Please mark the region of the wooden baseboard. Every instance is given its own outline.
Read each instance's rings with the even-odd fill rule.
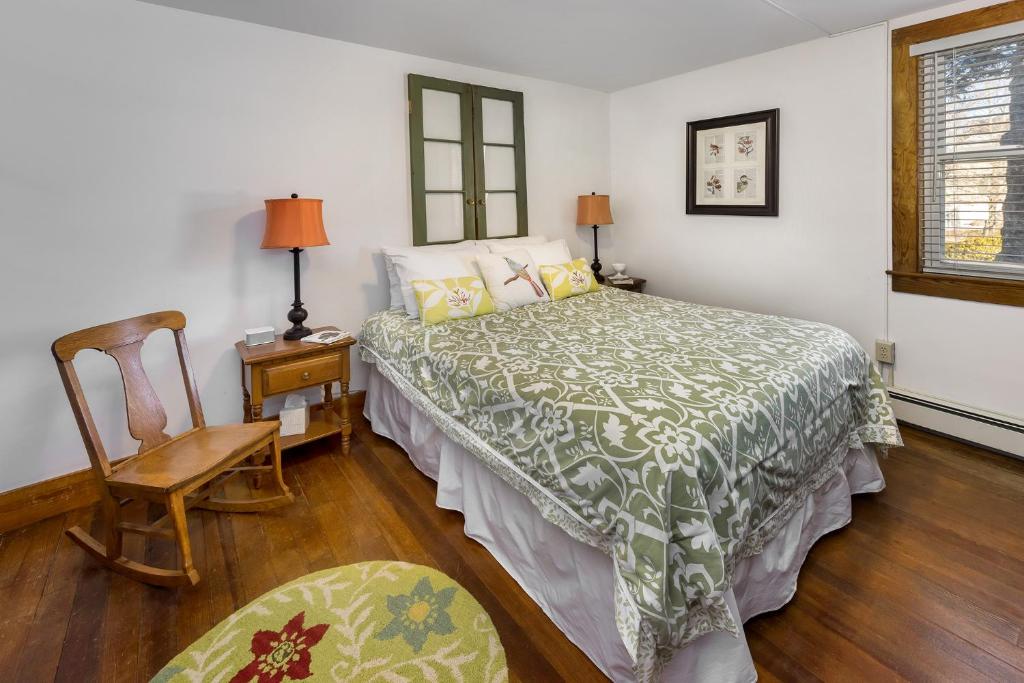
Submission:
[[[99,500],[99,490],[91,469],[84,469],[23,487],[0,493],[0,533],[5,533],[47,518],[68,512],[74,509],[90,505]],[[357,391],[350,394],[349,409],[353,416],[362,412],[366,391]]]
[[[98,499],[97,486],[91,469],[85,469],[9,491],[0,494],[0,533],[5,533],[49,517],[91,504]]]

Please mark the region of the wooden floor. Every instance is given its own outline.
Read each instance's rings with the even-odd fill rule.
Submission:
[[[603,678],[586,657],[571,645],[480,545],[464,538],[461,515],[434,507],[434,484],[417,472],[394,444],[372,434],[360,421],[349,458],[331,454],[336,441],[286,453],[286,478],[298,496],[295,504],[280,511],[250,516],[190,511],[190,526],[202,581],[196,588],[172,591],[142,586],[99,568],[61,534],[70,525],[96,526],[96,509],[82,509],[0,537],[0,681],[145,681],[174,655],[227,615],[267,590],[306,573],[362,560],[395,558],[437,567],[471,591],[492,617],[504,643],[514,681],[594,681]],[[893,452],[883,466],[889,484],[885,493],[857,497],[852,524],[817,543],[801,575],[797,597],[783,610],[751,620],[745,629],[763,681],[836,680],[1024,680],[1024,464],[907,428],[907,447]],[[172,557],[161,540],[150,548],[132,547],[155,561]]]

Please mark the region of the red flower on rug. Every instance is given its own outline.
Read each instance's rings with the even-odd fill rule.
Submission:
[[[307,629],[303,628],[305,613],[299,612],[278,632],[264,630],[258,631],[253,635],[250,649],[254,656],[252,661],[232,678],[230,683],[248,683],[254,679],[259,683],[280,683],[287,678],[301,680],[311,676],[310,666],[311,660],[310,648],[321,641],[330,624],[318,624]]]

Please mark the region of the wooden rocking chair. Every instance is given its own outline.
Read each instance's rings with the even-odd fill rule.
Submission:
[[[196,584],[200,577],[193,564],[185,511],[190,507],[242,512],[267,510],[291,502],[294,498],[282,478],[278,420],[212,427],[206,427],[184,334],[185,316],[178,311],[166,311],[106,324],[68,334],[53,342],[52,351],[80,430],[101,493],[106,525],[106,543],[101,543],[79,526],[67,530],[68,536],[104,565],[133,579],[150,584],[169,587]],[[72,362],[81,349],[97,349],[114,358],[119,366],[124,385],[129,431],[141,443],[137,454],[111,466],[97,431]],[[145,339],[159,328],[173,331],[193,428],[173,438],[165,433],[167,415],[143,368],[140,353]],[[123,555],[123,533],[169,538],[175,540],[180,557],[180,569],[165,569],[130,560]],[[266,497],[233,500],[214,496],[232,478],[242,472],[258,477],[261,472],[270,472],[277,491]],[[122,520],[121,506],[134,498],[167,505],[167,514],[150,525],[138,524]],[[262,450],[270,446],[272,464],[242,463],[253,455],[262,462]]]

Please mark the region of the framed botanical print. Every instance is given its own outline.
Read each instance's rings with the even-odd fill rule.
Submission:
[[[779,109],[762,111],[691,122],[687,123],[687,141],[686,214],[704,214],[770,216],[778,216],[778,190],[779,156],[778,133]]]

